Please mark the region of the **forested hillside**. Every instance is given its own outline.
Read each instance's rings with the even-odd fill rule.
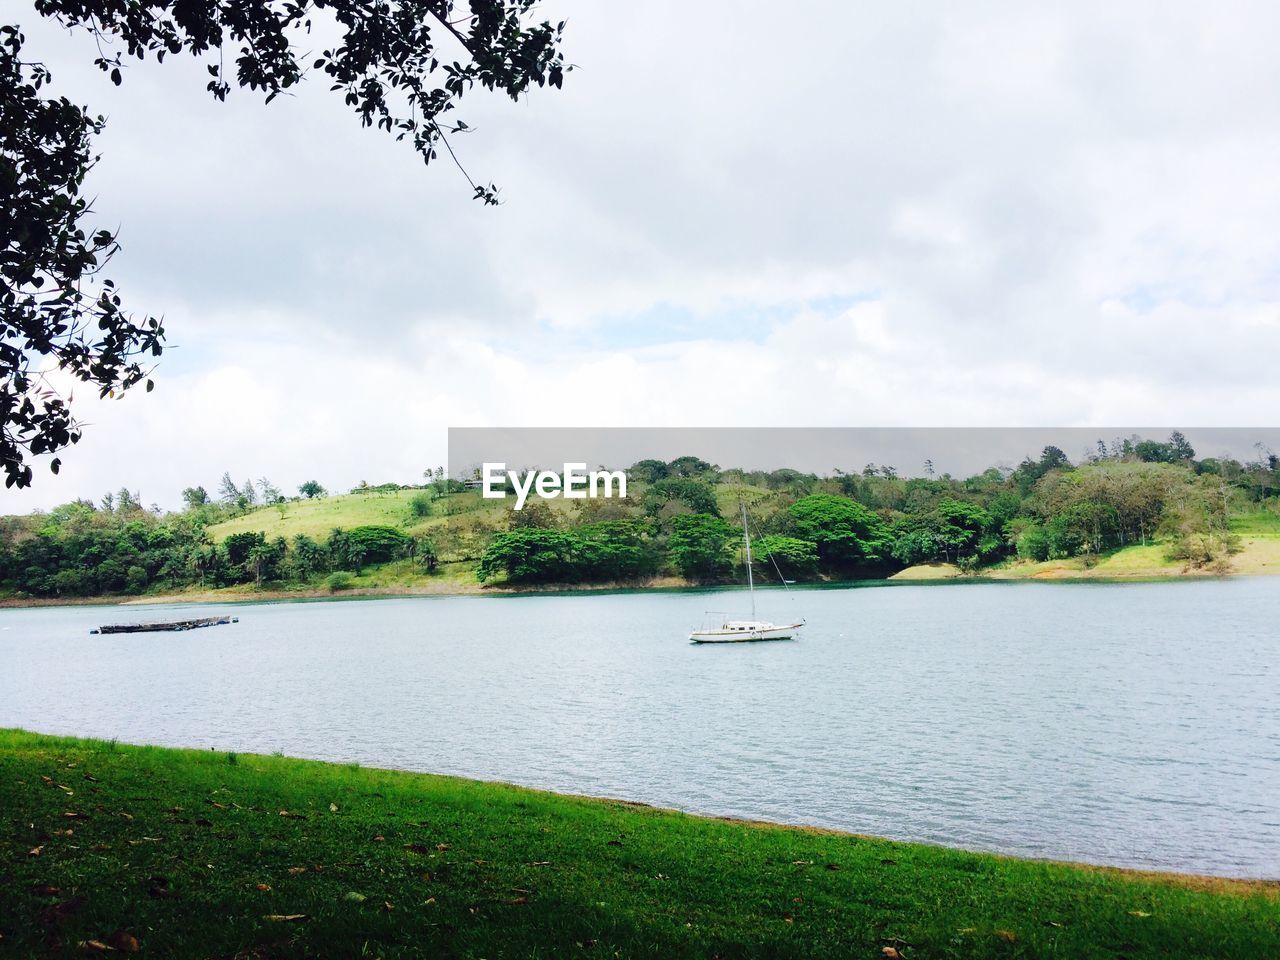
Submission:
[[[822,477],[785,468],[764,472],[718,467],[690,455],[670,462],[648,460],[631,465],[626,500],[532,500],[519,512],[436,470],[419,486],[363,486],[346,494],[328,495],[317,481],[307,481],[290,497],[266,480],[237,484],[224,475],[216,500],[200,486],[185,490],[186,509],[170,513],[144,507],[140,495],[124,489],[96,503],[77,501],[44,513],[0,519],[0,590],[13,599],[174,593],[189,590],[343,590],[355,587],[391,588],[424,585],[641,584],[665,577],[696,584],[726,582],[742,575],[740,503],[749,509],[759,575],[767,582],[881,578],[926,564],[946,564],[959,572],[1009,574],[1062,560],[1081,572],[1100,564],[1118,571],[1231,573],[1242,547],[1280,544],[1280,460],[1266,451],[1250,462],[1197,457],[1184,437],[1176,433],[1164,442],[1134,438],[1107,445],[1079,464],[1052,446],[1011,470],[992,468],[974,477],[902,477],[891,467],[875,465]],[[1266,559],[1246,564],[1247,572],[1265,572]]]

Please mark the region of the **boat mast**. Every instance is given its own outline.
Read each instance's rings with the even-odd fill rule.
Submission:
[[[740,502],[743,522],[744,538],[746,554],[746,564],[751,607],[751,617],[754,621],[756,615],[752,563],[751,543],[748,528],[747,514],[744,502]]]

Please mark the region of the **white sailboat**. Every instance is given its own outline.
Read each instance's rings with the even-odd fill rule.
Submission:
[[[742,512],[747,574],[751,608],[750,619],[724,619],[718,628],[704,628],[691,631],[689,637],[690,643],[728,643],[794,639],[804,624],[803,619],[796,623],[779,625],[767,620],[756,619],[751,543],[745,504],[742,504]]]

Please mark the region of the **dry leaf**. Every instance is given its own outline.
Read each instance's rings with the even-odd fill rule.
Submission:
[[[44,845],[40,845],[35,847],[28,851],[28,857],[39,857],[44,849]]]
[[[338,806],[334,803],[330,802],[329,807],[330,811],[336,813],[338,810]]]
[[[1002,929],[998,929],[994,932],[996,936],[1001,939],[1011,943],[1017,941],[1017,935],[1012,931]]]
[[[287,873],[295,875],[300,874],[306,872],[307,868],[304,866],[295,866],[288,868]]]
[[[260,892],[269,892],[272,888],[269,884],[263,883],[256,884],[256,889]]]
[[[130,934],[124,931],[118,931],[107,938],[106,942],[108,946],[117,951],[124,953],[137,953],[140,948],[138,940]]]
[[[114,952],[114,948],[103,942],[96,940],[89,940],[85,941],[81,941],[78,945],[83,952],[94,953],[101,953]]]
[[[346,893],[345,898],[347,901],[359,903],[363,902],[368,899],[366,896],[354,891]]]
[[[895,947],[889,946],[884,946],[882,949],[882,955],[889,960],[902,960],[902,955]]]
[[[40,884],[32,886],[32,893],[37,896],[55,896],[61,894],[61,888],[52,885],[44,884]]]
[[[283,915],[265,915],[264,919],[274,922],[292,922],[307,920],[307,915],[303,914],[285,914]]]
[[[1150,917],[1152,914],[1148,912],[1139,910],[1132,910],[1127,912],[1128,914],[1135,917],[1143,918]]]

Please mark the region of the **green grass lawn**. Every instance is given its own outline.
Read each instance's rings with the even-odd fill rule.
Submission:
[[[7,956],[82,956],[98,943],[157,957],[721,957],[883,957],[1248,958],[1280,956],[1280,899],[1268,885],[1197,880],[1025,861],[845,835],[717,821],[608,801],[581,799],[455,779],[260,756],[137,747],[0,730],[0,954]]]

